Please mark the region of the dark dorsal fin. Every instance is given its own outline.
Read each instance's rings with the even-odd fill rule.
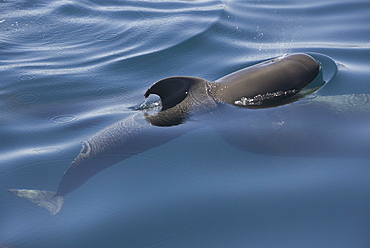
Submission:
[[[183,101],[189,92],[190,89],[195,78],[189,77],[168,77],[170,78],[165,78],[158,81],[151,86],[144,95],[146,99],[150,94],[154,94],[158,95],[161,99],[162,105],[162,111],[173,107]]]

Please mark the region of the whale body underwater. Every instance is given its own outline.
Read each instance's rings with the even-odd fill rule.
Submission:
[[[323,149],[327,155],[369,156],[369,138],[362,136],[369,120],[364,117],[370,113],[370,95],[365,94],[351,95],[321,96],[316,93],[329,79],[324,70],[327,62],[334,68],[329,77],[334,77],[337,69],[335,62],[324,55],[302,54],[288,55],[268,60],[237,71],[212,82],[200,78],[190,77],[170,77],[157,81],[144,94],[146,99],[152,94],[160,96],[161,110],[151,115],[142,110],[136,111],[128,117],[110,125],[85,140],[80,151],[63,175],[56,192],[40,190],[18,189],[7,189],[12,193],[29,200],[46,209],[53,215],[59,212],[63,204],[64,197],[78,188],[97,173],[127,158],[170,141],[187,132],[202,126],[202,122],[190,123],[188,120],[195,116],[206,119],[230,108],[239,109],[227,118],[234,118],[229,127],[234,132],[220,132],[224,140],[239,148],[258,153],[262,151],[269,154],[303,156],[321,156]],[[355,126],[358,134],[350,134],[345,130],[329,136],[324,134],[335,129],[335,123],[343,121]],[[333,142],[343,144],[340,146],[332,146]],[[213,126],[218,130],[217,120]]]

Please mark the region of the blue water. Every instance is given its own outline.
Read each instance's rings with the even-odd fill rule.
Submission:
[[[370,247],[370,154],[370,102],[360,94],[370,94],[370,27],[370,1],[162,1],[72,0],[68,1],[40,0],[0,0],[0,247],[288,247]],[[173,75],[192,76],[214,80],[234,71],[266,59],[294,52],[323,53],[337,63],[338,71],[333,79],[312,96],[292,104],[272,109],[259,110],[227,108],[210,120],[193,118],[179,127],[201,122],[203,127],[190,131],[169,142],[138,154],[104,170],[68,196],[59,214],[52,216],[44,209],[5,190],[16,188],[50,190],[55,191],[64,172],[80,151],[83,140],[109,125],[136,112],[133,108],[143,103],[145,90],[159,79]]]

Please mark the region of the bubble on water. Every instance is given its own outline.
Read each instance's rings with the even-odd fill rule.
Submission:
[[[35,79],[36,77],[32,75],[21,75],[23,76],[19,76],[18,79],[22,81],[31,81]]]

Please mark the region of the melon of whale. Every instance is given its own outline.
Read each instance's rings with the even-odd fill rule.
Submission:
[[[293,54],[267,60],[252,66],[237,71],[212,82],[204,79],[192,77],[171,77],[160,80],[152,85],[144,94],[146,98],[153,94],[159,95],[162,108],[159,112],[149,114],[143,110],[135,112],[130,116],[103,129],[84,141],[81,151],[71,163],[63,175],[56,192],[52,191],[21,189],[9,189],[10,192],[27,199],[46,209],[53,215],[59,212],[63,204],[64,197],[77,189],[97,173],[125,159],[170,141],[191,130],[202,127],[203,122],[186,122],[195,115],[199,119],[213,118],[220,112],[225,113],[232,108],[230,117],[240,121],[230,122],[230,126],[238,130],[238,134],[226,132],[214,122],[214,127],[218,129],[225,140],[240,148],[257,152],[264,151],[279,154],[296,155],[315,154],[307,145],[316,145],[314,149],[330,149],[330,142],[338,142],[349,137],[331,136],[333,140],[325,140],[325,134],[330,128],[326,125],[313,125],[307,130],[311,115],[318,115],[315,121],[331,122],[342,118],[343,113],[351,113],[355,115],[362,115],[370,112],[370,105],[359,104],[364,100],[367,104],[369,95],[320,96],[317,90],[334,77],[336,71],[336,63],[324,55]],[[331,152],[341,154],[354,145],[344,142],[342,151]],[[289,136],[289,129],[297,130],[297,136]],[[335,68],[331,73],[325,73],[325,67]],[[298,138],[302,133],[307,135],[303,141]],[[347,122],[351,122],[350,115]],[[363,147],[362,143],[357,147]],[[307,97],[313,95],[317,97]]]

